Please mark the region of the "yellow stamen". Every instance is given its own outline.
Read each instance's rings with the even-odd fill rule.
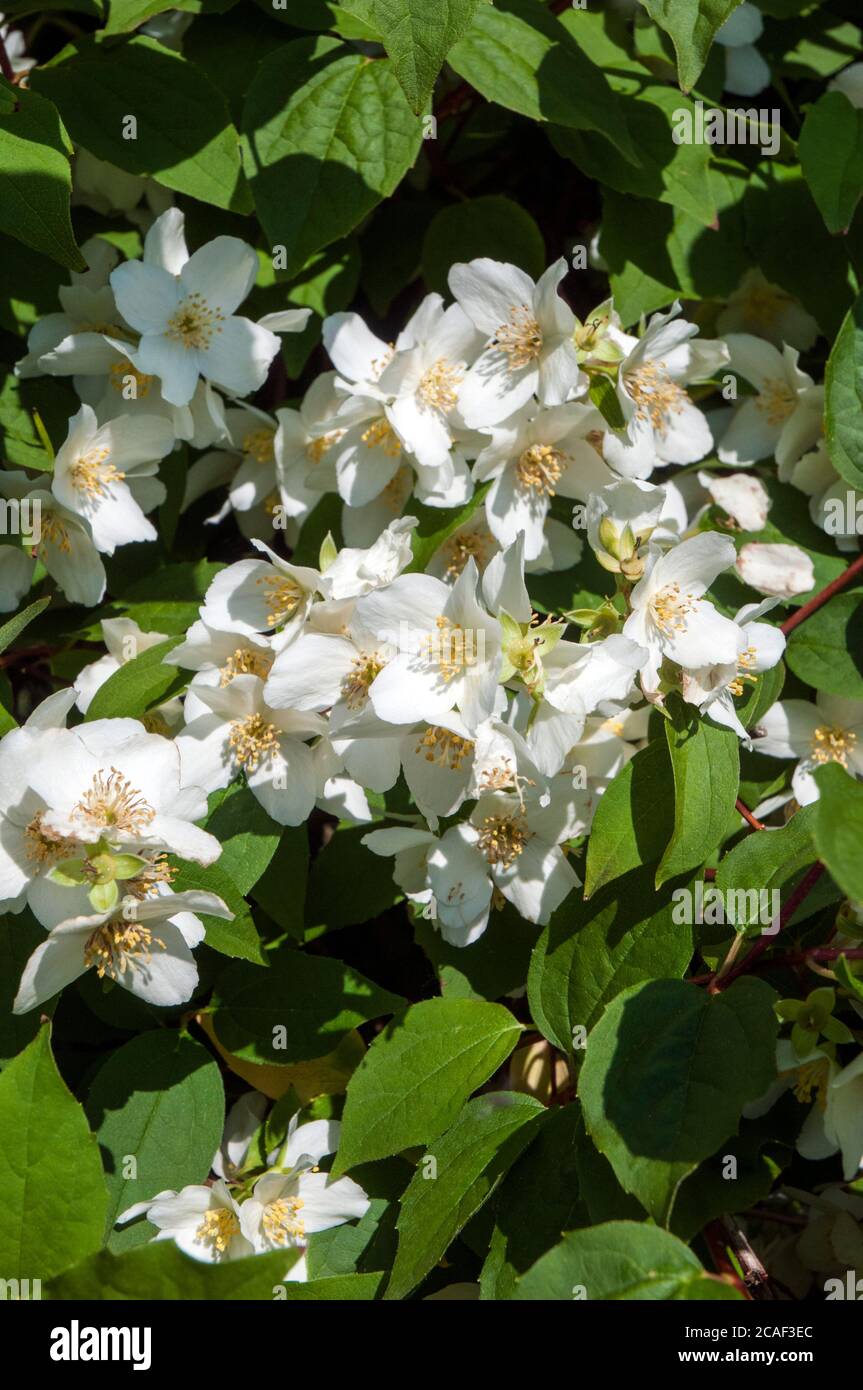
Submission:
[[[233,1237],[240,1233],[240,1225],[237,1215],[226,1207],[216,1207],[207,1211],[195,1234],[196,1241],[211,1248],[218,1259],[225,1254]]]
[[[439,358],[423,375],[416,391],[422,403],[431,408],[436,408],[444,412],[453,408],[457,402],[459,385],[463,379],[463,372],[458,368],[449,364],[445,358]]]
[[[630,395],[636,406],[636,418],[649,421],[653,428],[662,436],[666,434],[672,415],[680,413],[688,401],[688,396],[685,390],[670,377],[663,362],[647,362],[626,375],[625,381]]]
[[[205,349],[211,346],[214,335],[220,331],[224,316],[220,310],[209,305],[200,292],[193,292],[184,299],[168,321],[166,335],[169,339],[180,342],[185,349]]]
[[[522,816],[515,814],[488,816],[483,819],[479,829],[478,846],[490,864],[499,866],[505,869],[509,868],[523,851],[530,837],[526,822]]]
[[[508,358],[510,370],[515,371],[527,366],[540,355],[543,344],[542,332],[531,310],[526,304],[511,307],[508,321],[498,328],[491,342]]]
[[[97,974],[100,978],[107,976],[116,981],[139,962],[149,964],[152,958],[151,952],[154,946],[165,949],[164,941],[153,936],[152,930],[136,921],[119,920],[109,922],[98,928],[88,937],[84,952],[84,963],[87,968],[95,967]]]
[[[156,813],[137,789],[132,788],[130,782],[114,767],[106,778],[101,770],[94,775],[91,785],[74,808],[72,814],[74,818],[96,822],[100,828],[118,831],[132,835],[140,835],[155,817]]]
[[[565,468],[565,457],[562,452],[546,444],[534,444],[522,451],[515,468],[519,486],[521,490],[551,497],[555,495],[555,488]]]
[[[447,729],[439,726],[428,726],[415,748],[415,753],[422,753],[428,762],[456,771],[460,769],[465,758],[472,754],[475,745],[472,741],[461,737]]]
[[[242,720],[232,721],[228,738],[229,745],[236,761],[246,772],[254,771],[262,760],[269,758],[278,750],[278,730],[275,725],[267,722],[261,714],[255,713]]]

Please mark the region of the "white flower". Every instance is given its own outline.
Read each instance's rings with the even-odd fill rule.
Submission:
[[[753,741],[753,750],[778,758],[799,759],[792,778],[793,795],[801,806],[819,799],[818,788],[812,773],[818,767],[835,761],[854,777],[863,777],[863,701],[839,697],[819,691],[814,704],[804,700],[793,699],[776,703],[759,721],[758,735]]]
[[[120,313],[141,335],[139,345],[128,354],[140,371],[160,377],[164,398],[178,407],[190,403],[200,375],[239,395],[246,395],[263,385],[270,363],[279,351],[279,339],[268,329],[234,313],[254,284],[259,261],[253,248],[233,236],[219,236],[189,256],[185,244],[182,213],[171,208],[153,224],[146,242],[161,245],[162,265],[147,258],[122,264],[111,273],[111,283]]]
[[[147,732],[136,719],[108,719],[88,722],[73,729],[28,726],[10,731],[0,743],[0,772],[4,790],[0,796],[0,898],[22,905],[24,893],[36,917],[49,928],[73,915],[114,906],[122,885],[148,893],[163,876],[158,860],[167,851],[206,865],[214,862],[222,850],[219,841],[193,823],[206,815],[206,796],[199,787],[181,784],[180,754],[173,741]]]
[[[761,531],[765,525],[771,504],[770,496],[760,479],[751,474],[739,473],[713,475],[701,470],[697,476],[714,501],[744,531]]]
[[[322,492],[337,490],[337,481],[331,453],[332,447],[342,435],[334,417],[344,399],[335,392],[336,374],[328,371],[316,378],[307,391],[298,410],[283,407],[276,412],[278,426],[275,439],[276,476],[281,503],[287,515],[302,520],[320,499]]]
[[[70,285],[60,287],[58,292],[63,312],[46,315],[35,324],[28,335],[28,354],[16,364],[16,374],[23,378],[47,373],[52,375],[101,376],[112,368],[138,337],[119,314],[109,282],[109,276],[119,260],[119,253],[115,247],[100,237],[92,237],[82,245],[82,254],[88,268],[83,272],[72,272]]]
[[[752,542],[743,546],[738,555],[735,566],[738,574],[746,584],[764,594],[784,598],[790,598],[810,591],[815,585],[814,567],[811,557],[796,546],[780,543],[760,543]]]
[[[644,576],[635,587],[631,596],[632,611],[623,628],[624,635],[648,650],[649,656],[640,674],[644,693],[654,695],[659,689],[661,663],[665,658],[688,670],[696,670],[713,663],[724,664],[735,662],[738,654],[739,630],[734,622],[721,616],[703,596],[718,574],[732,566],[737,555],[731,539],[711,532],[699,534],[681,542],[663,556],[653,550],[647,557]]]
[[[475,482],[493,480],[484,503],[489,526],[501,546],[509,546],[524,532],[525,560],[537,560],[545,545],[544,525],[554,495],[583,499],[606,472],[588,436],[602,425],[602,418],[592,406],[572,403],[548,409],[538,409],[533,404],[523,407],[490,432],[492,441],[478,454],[474,470]]]
[[[729,297],[717,320],[717,331],[724,337],[729,334],[751,334],[766,339],[780,350],[786,342],[803,352],[812,347],[819,334],[817,322],[788,291],[767,281],[762,271],[755,266],[745,272],[737,288]]]
[[[738,717],[733,698],[744,694],[746,683],[753,681],[758,674],[776,665],[785,650],[784,634],[771,624],[762,623],[756,620],[774,607],[778,600],[773,598],[756,605],[746,605],[737,612],[734,620],[740,628],[740,645],[736,662],[725,664],[710,664],[699,670],[683,671],[681,678],[681,693],[686,701],[698,707],[716,722],[732,729],[748,744],[749,735]]]
[[[167,422],[157,416],[122,417],[99,427],[92,408],[84,404],[69,423],[69,432],[55,459],[52,491],[63,506],[85,518],[89,524],[94,543],[101,552],[112,554],[118,545],[157,539],[157,531],[147,519],[136,495],[140,480],[149,481],[149,488],[139,494],[149,511],[165,498],[164,486],[151,478],[158,470],[158,461],[167,455],[174,446],[173,432]]]
[[[0,592],[0,611],[13,611],[29,589],[38,558],[70,602],[93,606],[101,602],[106,588],[105,570],[94,543],[89,523],[60,504],[53,494],[36,485],[22,471],[0,471],[0,495],[10,498],[26,499],[39,519],[38,527],[26,549],[10,546],[0,546],[0,572],[3,582]]]
[[[216,629],[198,619],[189,628],[183,641],[169,652],[165,659],[168,664],[186,667],[196,672],[191,684],[192,691],[198,685],[227,686],[237,675],[253,675],[265,679],[269,673],[274,657],[274,648],[269,638],[245,631]],[[190,718],[190,702],[187,694],[186,705],[186,719]]]
[[[698,332],[697,326],[677,318],[681,308],[677,300],[667,313],[654,314],[641,338],[632,337],[610,324],[607,334],[624,355],[617,372],[617,395],[626,424],[625,432],[606,432],[602,451],[607,462],[621,475],[633,478],[648,478],[656,465],[692,463],[702,458],[712,447],[712,434],[704,416],[684,389],[687,383],[711,377],[728,359],[728,350],[721,341],[692,341]]]
[[[118,1217],[117,1224],[122,1224],[142,1214],[160,1231],[153,1241],[172,1239],[184,1253],[199,1261],[215,1263],[232,1260],[253,1254],[253,1247],[242,1233],[240,1225],[240,1208],[221,1179],[210,1185],[188,1185],[179,1192],[167,1190],[146,1201],[135,1204]]]
[[[412,532],[418,524],[416,518],[406,517],[390,522],[370,548],[343,548],[324,572],[321,588],[331,600],[341,600],[358,597],[384,587],[393,581],[412,560]]]
[[[609,572],[626,574],[630,578],[637,578],[642,574],[644,549],[661,519],[667,496],[666,489],[633,479],[627,479],[603,487],[590,494],[587,506],[587,530],[588,540],[600,564]]]
[[[348,1177],[333,1178],[318,1169],[319,1160],[337,1149],[340,1125],[333,1121],[319,1120],[297,1125],[295,1116],[277,1167],[258,1178],[251,1194],[239,1207],[241,1231],[257,1253],[306,1245],[309,1236],[363,1216],[369,1208],[369,1198],[360,1186]]]
[[[283,825],[298,825],[306,819],[315,804],[317,786],[312,753],[304,740],[327,731],[324,721],[315,714],[271,707],[265,702],[263,681],[255,675],[243,674],[235,676],[226,687],[197,685],[194,716],[176,738],[186,778],[211,790],[226,786],[242,772],[255,797],[274,820]],[[207,712],[196,712],[205,705]]]
[[[863,1052],[843,1068],[824,1050],[817,1048],[802,1058],[796,1053],[790,1040],[780,1040],[777,1044],[777,1062],[778,1078],[759,1099],[743,1108],[745,1116],[755,1118],[765,1113],[787,1090],[792,1089],[798,1102],[810,1106],[796,1143],[798,1154],[811,1161],[821,1161],[841,1151],[845,1182],[854,1182],[863,1164]]]
[[[729,16],[715,34],[715,41],[725,49],[725,70],[724,87],[727,91],[744,96],[754,96],[770,84],[771,77],[770,68],[755,46],[756,41],[763,34],[763,22],[760,10],[756,5],[745,0]]]
[[[27,961],[12,1010],[19,1015],[39,1006],[91,968],[152,1005],[173,1007],[190,999],[198,983],[198,971],[190,950],[204,939],[205,931],[195,911],[231,920],[233,915],[221,899],[209,892],[191,891],[174,894],[169,892],[145,899],[128,898],[109,912],[71,917],[55,926]]]
[[[727,339],[731,368],[754,386],[757,394],[741,400],[720,440],[717,452],[721,461],[739,466],[746,466],[760,459],[780,454],[798,427],[797,413],[813,385],[812,378],[798,367],[798,351],[786,345],[780,353],[772,344],[748,334],[730,334]]]
[[[413,344],[398,351],[379,377],[378,387],[389,399],[388,418],[422,469],[437,469],[446,465],[459,427],[458,406],[461,385],[467,370],[482,345],[482,337],[457,303],[444,310],[442,296],[432,294],[427,296],[406,327]]]
[[[251,543],[268,559],[240,561],[221,570],[208,587],[200,613],[201,620],[211,628],[248,634],[274,632],[279,646],[298,636],[321,582],[319,571],[294,565],[280,557],[261,541],[256,539]]]
[[[13,72],[17,74],[29,72],[36,63],[36,59],[28,57],[26,51],[26,39],[21,29],[13,29],[10,25],[0,23],[0,39],[4,43],[6,54]],[[0,22],[6,17],[0,14]]]
[[[487,346],[465,376],[460,388],[459,411],[468,428],[481,428],[499,423],[527,403],[534,394],[545,405],[558,405],[586,391],[586,380],[580,370],[572,338],[576,318],[557,290],[569,267],[562,257],[546,271],[537,283],[516,266],[482,258],[452,266],[448,284],[460,307],[487,341]]]
[[[435,725],[456,707],[470,728],[497,711],[499,703],[498,672],[500,668],[501,626],[478,602],[476,594],[478,574],[471,559],[452,588],[429,575],[409,574],[399,576],[387,587],[357,600],[357,619],[379,639],[396,645],[399,653],[385,665],[369,687],[369,698],[380,719],[402,725],[421,719]]]

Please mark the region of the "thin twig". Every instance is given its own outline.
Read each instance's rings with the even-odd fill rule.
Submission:
[[[781,630],[786,636],[825,604],[832,597],[846,586],[858,575],[863,575],[863,553],[839,576],[799,609],[781,625]]]
[[[763,935],[756,941],[747,955],[740,964],[734,967],[721,979],[716,981],[716,991],[720,992],[726,988],[737,978],[748,971],[767,949],[774,937],[782,932],[824,872],[824,865],[817,861],[810,869],[791,894],[783,906],[780,913],[777,932],[770,936]]]
[[[741,799],[737,798],[735,805],[737,810],[748,823],[752,829],[761,831],[766,828],[763,822],[757,819]]]

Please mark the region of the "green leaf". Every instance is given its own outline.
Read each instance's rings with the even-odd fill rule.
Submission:
[[[374,0],[373,12],[374,21],[393,66],[394,71],[412,109],[419,114],[426,103],[450,49],[470,27],[478,0]]]
[[[205,1301],[368,1301],[376,1297],[385,1276],[381,1274],[365,1274],[290,1283],[284,1278],[293,1261],[294,1252],[276,1251],[222,1264],[209,1264],[185,1256],[172,1241],[164,1241],[119,1254],[103,1251],[50,1282],[46,1295],[49,1299],[63,1301],[140,1301],[143,1289],[149,1301],[197,1302]]]
[[[555,17],[533,0],[499,0],[498,5],[479,4],[472,27],[448,55],[448,64],[487,99],[532,120],[601,133],[633,164],[637,157],[623,110],[603,71],[591,62]]]
[[[703,69],[716,33],[742,0],[641,0],[642,4],[656,24],[670,36],[675,49],[680,85],[684,91],[689,92],[697,81]]]
[[[411,502],[411,512],[418,517],[419,525],[411,537],[413,557],[405,572],[423,572],[440,547],[479,510],[490,487],[488,482],[477,488],[468,502],[459,510],[434,508]]]
[[[70,220],[71,173],[71,145],[57,111],[50,101],[25,88],[12,86],[0,76],[0,94],[14,100],[12,108],[6,101],[0,115],[0,164],[3,180],[3,195],[0,201],[0,230],[71,270],[84,271],[86,264],[76,244]]]
[[[698,717],[691,707],[680,701],[669,701],[672,718],[664,720],[674,782],[674,829],[656,873],[657,887],[669,879],[692,870],[706,861],[724,838],[733,813],[740,775],[738,738],[734,731],[716,726]]]
[[[74,140],[95,155],[131,173],[155,177],[165,186],[218,207],[242,211],[248,208],[248,191],[243,187],[238,134],[231,122],[225,98],[204,72],[179,54],[146,36],[138,35],[120,44],[99,42],[98,38],[84,38],[66,48],[53,64],[35,69],[29,82],[57,105]],[[137,121],[136,138],[125,136],[130,115]]]
[[[359,826],[339,829],[313,861],[308,879],[305,918],[307,927],[325,926],[332,930],[372,919],[391,906],[401,895],[401,890],[392,882],[392,861],[380,859],[371,863],[368,849],[361,843],[368,827]],[[362,894],[356,891],[361,882]]]
[[[108,678],[95,694],[87,712],[86,720],[122,717],[139,718],[153,706],[163,701],[178,683],[178,668],[164,663],[163,658],[178,645],[175,638],[169,638],[145,650],[124,664]],[[184,674],[180,677],[184,686],[187,678]]]
[[[224,955],[250,962],[260,966],[266,964],[257,930],[244,897],[227,873],[223,871],[220,861],[206,867],[185,861],[172,864],[177,871],[171,883],[172,890],[176,892],[198,890],[217,894],[234,914],[233,920],[227,920],[202,913],[198,913],[205,925],[207,945]]]
[[[0,1226],[0,1266],[4,1278],[48,1279],[99,1248],[104,1233],[107,1194],[96,1140],[90,1132],[82,1108],[68,1090],[57,1069],[50,1045],[50,1028],[44,1027],[33,1041],[0,1075],[0,1156],[4,1177],[4,1218]]]
[[[652,740],[615,776],[599,802],[592,825],[586,860],[584,897],[589,898],[607,882],[643,864],[658,864],[671,834],[674,799],[674,788],[669,754],[662,740]]]
[[[482,1299],[498,1301],[512,1297],[516,1281],[540,1256],[560,1240],[564,1232],[588,1223],[588,1214],[580,1192],[577,1162],[578,1142],[586,1143],[580,1109],[576,1104],[547,1108],[538,1127],[531,1126],[529,1145],[510,1170],[492,1198],[495,1222],[480,1280]],[[542,1192],[542,1201],[535,1200],[537,1192]]]
[[[12,1006],[24,967],[31,954],[45,939],[45,931],[29,910],[15,914],[0,914],[0,1029],[0,1068],[19,1054],[36,1035],[40,1027],[40,1010],[35,1009],[24,1015],[12,1014]],[[43,1004],[41,1012],[47,1011]]]
[[[742,1297],[734,1288],[707,1273],[687,1246],[677,1238],[646,1223],[615,1221],[567,1234],[562,1242],[542,1256],[518,1283],[514,1297],[519,1300],[550,1300],[571,1302],[576,1297],[594,1301],[643,1301],[736,1300]]]
[[[827,227],[832,234],[844,232],[851,222],[863,189],[863,112],[854,107],[842,91],[827,91],[809,108],[799,137],[799,153],[802,170]]]
[[[345,1033],[367,1021],[390,1014],[405,1006],[404,998],[383,989],[338,960],[285,947],[269,955],[270,968],[265,971],[243,963],[232,966],[221,975],[216,988],[214,1024],[220,1043],[235,1055],[253,1062],[287,1065],[323,1056],[333,1050]]]
[[[609,429],[624,429],[626,424],[614,384],[610,377],[604,374],[597,374],[590,377],[589,396],[591,401],[601,413]]]
[[[759,916],[754,895],[777,890],[816,859],[813,837],[816,807],[812,805],[799,809],[784,827],[748,834],[723,857],[716,872],[715,887],[723,896],[726,919],[729,923],[743,925],[754,923]]]
[[[35,425],[36,408],[50,437],[58,442],[66,436],[69,417],[75,413],[77,403],[74,393],[61,380],[43,377],[32,379],[20,379],[10,374],[0,393],[0,447],[6,460],[15,467],[50,472],[54,466]]]
[[[786,659],[789,667],[802,680],[816,689],[835,695],[863,700],[863,596],[858,593],[839,594],[820,609],[816,618],[794,629],[788,641]]]
[[[403,1197],[398,1222],[399,1244],[386,1296],[390,1300],[404,1298],[442,1258],[452,1241],[494,1192],[503,1177],[535,1133],[537,1123],[546,1113],[543,1106],[534,1098],[509,1091],[476,1098],[464,1107],[453,1126],[430,1145]]]
[[[467,262],[478,257],[487,257],[519,266],[535,279],[539,279],[545,267],[545,248],[542,235],[534,219],[518,204],[505,196],[487,195],[447,206],[435,215],[428,226],[422,248],[422,274],[429,288],[443,294],[448,294],[448,273],[454,262]]]
[[[287,271],[293,275],[313,253],[352,230],[383,197],[390,196],[416,158],[422,138],[421,120],[411,111],[388,60],[370,61],[362,54],[347,54],[343,45],[332,39],[299,39],[280,48],[261,64],[247,96],[243,120],[244,157],[260,220],[273,247],[284,246]]]
[[[28,625],[32,621],[49,606],[52,597],[48,596],[37,600],[5,622],[0,628],[0,652],[2,652],[14,642]]]
[[[634,1194],[657,1223],[667,1226],[680,1182],[736,1131],[744,1104],[759,1097],[775,1078],[775,1041],[778,1025],[772,1006],[776,994],[761,980],[742,977],[725,992],[711,996],[685,981],[658,980],[624,990],[611,1002],[591,1035],[578,1086],[587,1129],[600,1152],[608,1158],[623,1189]]]
[[[675,919],[671,884],[655,892],[653,869],[637,868],[615,879],[587,902],[571,905],[572,899],[557,911],[542,934],[532,956],[527,984],[532,1017],[545,1036],[564,1053],[572,1053],[575,1026],[591,1032],[606,1005],[624,989],[653,979],[683,977],[692,955],[692,925],[679,925]]]
[[[818,769],[814,773],[820,794],[814,819],[814,833],[815,845],[819,856],[842,891],[855,902],[863,902],[863,856],[860,851],[863,840],[863,785],[834,762]]]
[[[153,1238],[153,1228],[144,1220],[113,1230],[118,1216],[135,1203],[154,1197],[158,1192],[204,1182],[222,1139],[225,1109],[224,1093],[219,1067],[205,1047],[184,1035],[162,1028],[141,1034],[112,1054],[97,1073],[86,1103],[86,1111],[102,1152],[108,1190],[106,1241],[112,1250],[121,1251]]]
[[[221,842],[222,850],[218,862],[220,871],[227,875],[241,894],[246,895],[253,889],[266,870],[278,848],[283,828],[272,820],[247,785],[233,783],[222,793],[216,793],[217,801],[204,823],[204,828]]]
[[[523,1029],[508,1010],[499,1005],[469,1000],[434,999],[415,1004],[396,1017],[374,1040],[348,1085],[339,1150],[332,1172],[344,1172],[355,1164],[389,1156],[411,1146],[429,1143],[453,1122],[466,1099],[495,1072],[513,1049]]]

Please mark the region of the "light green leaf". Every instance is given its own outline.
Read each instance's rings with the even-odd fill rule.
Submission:
[[[692,927],[675,922],[671,884],[655,892],[653,869],[649,866],[619,876],[587,902],[572,905],[572,899],[556,912],[549,926],[545,928],[532,954],[527,991],[533,1018],[546,1037],[565,1053],[573,1052],[573,1030],[577,1025],[589,1032],[601,1016],[604,1007],[623,989],[655,978],[682,978],[692,956]]]
[[[727,833],[734,808],[740,775],[738,737],[734,731],[716,726],[697,716],[692,707],[680,701],[669,701],[672,718],[663,721],[674,779],[674,829],[656,873],[657,887],[669,879],[692,870],[706,861]]]
[[[422,1159],[403,1197],[398,1222],[399,1244],[386,1296],[390,1300],[404,1298],[442,1258],[452,1241],[492,1194],[503,1177],[535,1133],[537,1124],[546,1112],[540,1102],[526,1095],[505,1092],[476,1098],[464,1107],[454,1125],[429,1146],[428,1154]]]
[[[153,1238],[153,1228],[144,1220],[114,1230],[117,1217],[134,1204],[155,1196],[158,1192],[204,1182],[222,1138],[225,1109],[224,1092],[219,1067],[207,1049],[187,1036],[166,1029],[143,1032],[113,1053],[97,1073],[85,1105],[102,1152],[108,1190],[106,1240],[112,1250],[121,1251]],[[126,1176],[132,1171],[129,1159],[134,1159],[134,1176]]]
[[[57,111],[50,101],[20,86],[13,88],[0,76],[0,93],[13,101],[12,107],[6,100],[0,115],[0,165],[3,191],[0,200],[0,230],[71,270],[82,271],[87,267],[75,241],[70,218],[71,174],[71,145]]]
[[[841,91],[827,91],[808,109],[799,140],[799,152],[802,169],[828,230],[833,234],[844,232],[851,222],[863,189],[863,111],[857,109]]]
[[[198,913],[206,928],[206,944],[222,954],[261,966],[267,963],[262,951],[260,939],[248,905],[234,882],[222,868],[220,861],[207,866],[179,861],[172,865],[177,871],[171,883],[172,890],[176,892],[196,890],[214,893],[224,901],[234,916],[231,920],[215,917],[209,914]]]
[[[635,162],[636,154],[624,112],[604,73],[586,57],[557,19],[533,0],[502,0],[496,5],[479,4],[471,30],[448,54],[448,64],[487,99],[533,120],[575,129],[601,132],[629,160]]]
[[[145,650],[113,672],[97,691],[87,710],[86,720],[122,717],[140,718],[149,709],[174,693],[179,681],[180,688],[187,683],[187,675],[178,673],[178,668],[164,663],[163,658],[177,646],[176,639],[169,638]]]
[[[759,920],[760,899],[754,896],[777,890],[816,859],[813,837],[816,806],[800,808],[784,827],[748,834],[722,858],[716,873],[715,887],[723,896],[727,922],[743,926]]]
[[[285,246],[287,272],[296,273],[313,253],[352,230],[381,199],[391,194],[416,159],[422,138],[422,122],[410,108],[388,60],[371,61],[359,53],[347,54],[343,45],[332,39],[299,39],[280,48],[262,63],[248,93],[243,120],[244,157],[260,220],[273,246]]]
[[[478,0],[374,0],[373,17],[385,48],[393,64],[393,69],[413,110],[419,114],[430,95],[448,52],[470,27]]]
[[[50,595],[37,600],[5,622],[0,627],[0,652],[2,652],[14,642],[29,624],[47,608],[51,601]]]
[[[152,176],[165,186],[218,207],[240,211],[248,210],[248,190],[243,187],[238,134],[231,122],[225,98],[205,74],[179,54],[140,34],[121,44],[105,44],[88,37],[69,46],[52,65],[35,69],[30,78],[32,87],[55,102],[74,140],[95,155],[131,173]],[[124,135],[130,116],[137,122],[135,139]]]
[[[270,818],[248,786],[234,783],[224,793],[215,793],[216,801],[204,823],[204,828],[218,839],[223,848],[218,861],[219,869],[229,877],[241,894],[248,894],[263,875],[278,849],[283,828]]]
[[[383,989],[335,958],[313,955],[287,947],[268,955],[270,967],[267,971],[240,962],[222,973],[216,988],[214,1024],[220,1043],[235,1055],[253,1062],[287,1065],[320,1057],[332,1051],[346,1032],[367,1021],[393,1013],[404,1007],[404,999]]]
[[[508,1010],[499,1005],[469,1000],[434,999],[413,1005],[396,1017],[374,1041],[348,1084],[339,1151],[332,1171],[342,1173],[355,1164],[389,1156],[413,1145],[429,1143],[453,1122],[465,1100],[500,1066],[515,1046],[523,1028]]]
[[[816,770],[815,775],[820,794],[814,819],[814,833],[815,845],[819,856],[842,891],[854,902],[863,902],[863,855],[860,850],[863,843],[863,785],[836,763],[832,763]]]
[[[571,1302],[576,1296],[591,1301],[625,1301],[734,1300],[742,1298],[734,1288],[706,1272],[683,1241],[647,1223],[615,1221],[569,1233],[562,1242],[542,1256],[518,1283],[514,1297],[519,1300],[541,1301],[550,1300]]]
[[[675,49],[680,85],[684,91],[689,92],[697,81],[704,67],[711,46],[718,31],[742,0],[641,0],[642,4],[656,24],[669,34]]]
[[[762,981],[744,977],[726,991],[712,996],[683,980],[658,980],[624,990],[613,999],[591,1035],[578,1085],[586,1126],[597,1148],[608,1158],[623,1189],[634,1194],[658,1224],[667,1225],[680,1183],[727,1138],[736,1133],[744,1103],[758,1098],[775,1078],[775,1041],[778,1025],[772,1006],[776,994]]]
[[[50,1028],[46,1026],[0,1075],[0,1160],[4,1176],[4,1218],[0,1226],[0,1267],[4,1278],[48,1279],[99,1248],[104,1232],[107,1195],[97,1142],[89,1130],[83,1110],[67,1088],[56,1067],[50,1044]]]

